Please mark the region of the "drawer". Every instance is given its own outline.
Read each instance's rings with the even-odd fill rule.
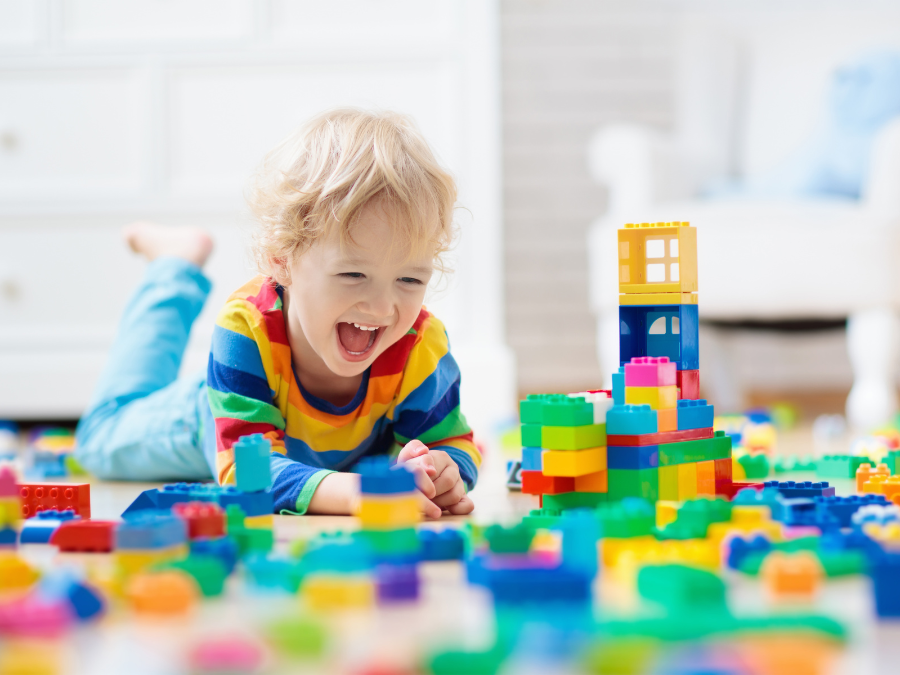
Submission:
[[[135,194],[141,188],[146,149],[143,139],[147,125],[145,96],[140,77],[134,71],[113,69],[79,71],[77,70],[0,70],[0,197],[6,204],[38,201],[43,204],[59,199],[71,200],[101,196],[119,199]]]
[[[60,4],[63,14],[62,38],[68,43],[118,43],[151,40],[193,40],[235,38],[251,35],[253,26],[252,5],[250,0],[127,0],[67,0]]]

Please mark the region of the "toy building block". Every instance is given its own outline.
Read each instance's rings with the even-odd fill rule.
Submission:
[[[550,450],[581,450],[605,446],[607,442],[606,424],[590,424],[581,426],[542,426],[541,431],[541,447]]]
[[[700,397],[699,378],[699,369],[693,369],[691,370],[686,369],[682,370],[678,370],[676,374],[676,384],[679,394],[679,399],[697,399]]]
[[[561,396],[556,394],[532,394],[519,402],[520,424],[525,424],[542,425],[542,409],[544,401],[556,396]]]
[[[716,487],[715,466],[714,461],[697,462],[697,496],[712,497],[716,496]]]
[[[678,465],[678,477],[679,501],[690,499],[695,499],[697,496],[697,463],[685,463]]]
[[[742,490],[747,489],[751,489],[759,491],[763,489],[763,483],[755,482],[745,482],[717,481],[716,490],[718,496],[722,496],[731,499]]]
[[[357,514],[363,527],[369,529],[383,529],[407,527],[413,526],[421,520],[419,502],[413,493],[408,496],[381,498],[368,495],[361,499],[359,509]]]
[[[10,549],[14,549],[16,547],[18,540],[18,532],[15,528],[9,527],[0,528],[0,551],[6,551]]]
[[[49,543],[58,548],[62,552],[109,552],[113,550],[114,532],[119,524],[114,521],[90,520],[73,520],[62,522],[51,536]]]
[[[636,357],[624,365],[625,373],[625,387],[653,387],[676,386],[676,365],[666,357]]]
[[[650,305],[646,306],[619,306],[620,334],[620,364],[624,365],[630,362],[633,358],[642,356],[667,357],[676,364],[677,370],[695,370],[699,368],[699,350],[698,341],[699,329],[697,305]]]
[[[895,501],[897,496],[900,495],[900,476],[892,476],[887,478],[879,485],[877,490],[871,491],[884,495],[888,500]]]
[[[659,473],[657,469],[630,470],[612,470],[608,471],[608,494],[610,500],[619,500],[629,497],[640,497],[652,502],[658,501],[659,493]]]
[[[416,488],[413,474],[402,465],[392,467],[387,457],[375,457],[365,459],[357,464],[360,476],[361,494],[394,494],[415,492]]]
[[[815,461],[815,469],[817,477],[828,478],[836,478],[855,479],[858,468],[863,464],[869,461],[867,457],[846,455],[826,455]]]
[[[604,493],[608,491],[608,472],[604,470],[593,473],[575,477],[574,480],[574,492],[600,492]]]
[[[235,568],[239,555],[237,543],[232,539],[228,537],[221,537],[209,539],[197,539],[190,542],[190,553],[204,557],[212,557],[220,561],[229,576]]]
[[[545,494],[558,494],[558,493],[575,491],[575,478],[571,477],[551,476],[546,476],[540,471],[522,471],[522,493],[536,495]]]
[[[869,480],[864,483],[862,492],[868,494],[872,493],[885,494],[883,485],[890,477],[878,474],[874,474],[870,476]]]
[[[593,405],[582,397],[575,397],[562,394],[539,394],[529,396],[524,400],[520,402],[520,419],[523,424],[562,426],[577,426],[593,424],[594,414]]]
[[[659,445],[659,466],[665,466],[704,461],[720,460],[731,457],[731,439],[721,431],[716,431],[712,438],[687,441]]]
[[[659,447],[654,445],[630,446],[614,446],[610,445],[607,449],[607,468],[612,469],[634,469],[632,470],[655,468],[659,466]]]
[[[541,447],[542,443],[542,427],[537,424],[522,424],[520,428],[522,445],[528,447]]]
[[[484,536],[487,541],[489,549],[492,553],[519,554],[524,554],[528,552],[536,531],[529,527],[520,524],[512,527],[504,527],[500,525],[492,525],[485,530]]]
[[[658,433],[670,433],[678,430],[678,412],[676,408],[667,408],[657,410],[657,415]]]
[[[677,390],[675,385],[654,387],[650,386],[644,387],[630,386],[626,385],[625,399],[626,404],[635,405],[648,405],[654,410],[671,409],[676,407],[677,401]]]
[[[618,233],[619,290],[621,294],[646,293],[689,293],[697,291],[697,265],[696,230],[687,223],[666,223],[626,224]]]
[[[373,581],[365,576],[359,575],[344,575],[324,573],[316,573],[307,576],[303,581],[301,587],[301,594],[309,608],[315,611],[369,607],[374,603],[375,595],[375,589]]]
[[[598,472],[607,469],[607,450],[604,446],[579,450],[548,450],[542,455],[543,465],[543,472],[545,476],[564,477],[576,477]]]
[[[89,483],[75,484],[65,484],[38,483],[34,484],[22,484],[18,485],[22,506],[22,515],[26,518],[33,517],[37,512],[45,510],[55,510],[59,511],[70,509],[86,520],[91,516],[90,501],[90,487]]]
[[[186,523],[189,539],[221,537],[225,535],[225,512],[218,504],[207,502],[187,502],[172,506],[172,512]]]
[[[625,387],[624,366],[620,366],[618,372],[613,373],[611,377],[612,381],[612,390],[613,406],[625,405]]]
[[[714,437],[714,430],[710,428],[696,429],[681,431],[659,432],[650,434],[615,435],[607,434],[607,446],[632,446],[655,445],[710,438]]]
[[[659,467],[658,480],[659,499],[669,501],[679,501],[679,478],[678,465],[671,466]]]
[[[114,540],[116,550],[144,550],[164,548],[186,543],[188,537],[188,527],[184,520],[169,511],[143,511],[129,516],[116,528]]]
[[[607,434],[630,435],[653,434],[658,433],[657,418],[657,411],[653,410],[648,406],[616,405],[607,412]]]
[[[856,487],[857,492],[862,493],[864,484],[868,482],[872,474],[872,464],[865,462],[858,466],[855,475]]]
[[[629,293],[619,295],[618,305],[657,305],[698,304],[698,293]]]
[[[678,427],[679,430],[685,430],[707,428],[713,427],[714,409],[713,405],[708,405],[705,399],[682,399],[677,401]]]
[[[269,489],[272,485],[270,465],[271,449],[271,441],[262,434],[253,434],[239,438],[233,447],[237,488],[245,492],[256,492]]]
[[[606,424],[606,413],[613,404],[612,394],[612,390],[590,390],[581,392],[568,394],[569,397],[577,398],[580,397],[591,404],[593,408],[593,424]]]
[[[543,499],[543,510],[558,511],[564,511],[570,509],[592,509],[604,503],[608,500],[608,493],[604,492],[570,492],[554,495],[545,495]]]
[[[179,570],[194,579],[200,592],[203,597],[216,597],[222,594],[227,576],[223,563],[215,557],[209,556],[202,556],[194,554],[180,560],[170,560],[151,567],[149,571]]]
[[[771,469],[774,474],[781,474],[799,472],[807,472],[816,471],[818,461],[810,457],[789,456],[791,457],[778,457],[771,464]],[[845,476],[852,479],[854,476]]]
[[[420,530],[418,534],[421,546],[421,560],[429,561],[460,560],[465,556],[465,536],[458,530],[448,528],[438,531],[426,529]]]
[[[880,618],[893,618],[900,617],[900,553],[888,552],[877,556],[872,560],[869,573],[872,578],[876,613]]]
[[[787,596],[795,596],[812,597],[819,588],[823,574],[821,566],[815,555],[808,551],[802,551],[792,554],[775,551],[767,556],[761,570],[764,585],[774,599],[778,599]]]
[[[25,521],[21,529],[19,540],[21,544],[32,543],[45,544],[49,543],[53,533],[64,522],[81,519],[71,509],[60,512],[53,510],[40,511],[36,516]]]
[[[18,497],[19,495],[19,490],[15,474],[9,466],[3,465],[5,466],[0,466],[0,499]]]
[[[189,574],[179,570],[166,570],[162,571],[137,573],[127,584],[125,595],[131,607],[136,613],[157,616],[168,616],[185,615],[195,606],[200,595],[196,582]]]
[[[377,599],[380,604],[391,604],[397,602],[405,602],[417,600],[419,596],[419,577],[416,565],[409,565],[393,566],[385,565],[379,567],[376,573],[376,583]]]
[[[522,452],[522,460],[521,467],[522,471],[540,471],[542,467],[542,461],[541,457],[544,450],[540,447],[523,447]]]
[[[742,478],[754,480],[755,479],[763,479],[769,476],[770,470],[769,461],[765,454],[755,454],[747,453],[735,459],[740,465],[743,472]]]
[[[852,523],[852,517],[860,508],[874,504],[887,505],[889,501],[881,494],[869,494],[867,495],[854,495],[845,497],[833,496],[817,497],[813,498],[818,512],[828,514],[836,519],[840,527],[850,527]]]
[[[776,488],[785,498],[828,496],[835,496],[835,488],[829,486],[828,481],[816,482],[806,481],[802,482],[788,481],[767,481],[762,485],[766,488]]]

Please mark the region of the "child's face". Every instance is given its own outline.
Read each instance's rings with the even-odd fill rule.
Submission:
[[[288,308],[292,342],[298,340],[301,347],[300,360],[318,357],[333,374],[344,377],[353,377],[365,371],[379,355],[408,332],[419,314],[427,287],[433,273],[433,255],[409,256],[402,246],[392,247],[391,211],[376,200],[365,206],[351,232],[352,242],[341,247],[338,234],[318,241],[305,253],[296,257],[291,266],[290,301]],[[303,335],[295,335],[298,326]]]

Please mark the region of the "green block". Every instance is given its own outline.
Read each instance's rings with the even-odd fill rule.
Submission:
[[[540,425],[530,424],[521,424],[521,439],[523,447],[542,447],[542,428]]]
[[[671,564],[645,566],[638,571],[637,586],[639,594],[645,599],[659,604],[670,611],[702,608],[706,610],[714,610],[727,611],[726,598],[726,584],[716,573],[684,565]]]
[[[191,554],[183,560],[169,561],[155,565],[153,569],[177,569],[183,571],[195,579],[203,596],[212,597],[220,595],[223,591],[227,575],[224,566],[220,560],[212,556]]]
[[[770,468],[768,460],[766,456],[762,454],[754,455],[747,454],[740,457],[737,461],[744,469],[747,480],[760,479],[768,477]]]
[[[891,472],[891,475],[897,475],[898,462],[898,458],[900,458],[900,450],[890,450],[885,458],[884,462],[889,468]]]
[[[678,509],[675,520],[660,531],[659,536],[665,539],[689,539],[706,537],[709,524],[716,522],[727,522],[731,520],[732,503],[723,499],[710,499],[702,498],[687,501]]]
[[[612,538],[627,538],[650,535],[654,529],[656,519],[654,506],[648,502],[635,499],[626,503],[618,502],[606,504],[597,508],[596,516],[600,526],[600,536]]]
[[[581,426],[543,426],[542,430],[540,447],[556,450],[576,450],[607,446],[606,424],[589,424]]]
[[[643,675],[657,670],[654,666],[663,651],[661,643],[651,637],[633,636],[623,636],[618,638],[597,640],[584,652],[582,672],[604,675]]]
[[[641,497],[652,502],[658,501],[659,487],[659,471],[655,468],[637,470],[621,469],[608,469],[608,493],[610,501],[617,501],[627,497]]]
[[[527,553],[529,549],[535,533],[531,527],[522,524],[507,528],[500,525],[491,525],[485,532],[485,537],[488,542],[489,548],[492,553]]]
[[[579,426],[593,424],[593,404],[587,401],[582,397],[573,397],[563,394],[537,394],[529,396],[519,404],[520,420],[522,424],[565,426]]]
[[[495,648],[484,652],[446,651],[433,655],[426,671],[434,675],[458,675],[462,673],[469,675],[493,675],[499,671],[507,656],[506,651]]]
[[[355,532],[354,536],[369,543],[374,553],[379,554],[404,554],[417,552],[420,547],[419,539],[414,528],[405,528],[403,529],[382,531],[366,530]]]
[[[570,492],[554,495],[543,495],[543,502],[544,508],[547,509],[563,511],[567,509],[582,508],[595,508],[599,505],[604,503],[608,500],[607,493],[577,492]]]
[[[551,529],[559,526],[561,512],[558,510],[550,509],[546,508],[531,510],[528,516],[523,517],[522,524],[534,529]]]
[[[871,463],[871,460],[865,457],[846,455],[825,455],[815,462],[815,469],[817,477],[830,478],[835,478],[854,479],[859,466],[864,463]]]
[[[807,472],[816,471],[817,463],[815,459],[811,458],[802,458],[794,457],[782,458],[778,457],[772,465],[772,470],[775,474],[779,474],[799,472]]]
[[[667,466],[729,458],[731,457],[731,438],[722,431],[716,431],[714,438],[701,439],[659,445],[659,466]]]
[[[323,624],[310,618],[298,616],[288,616],[273,621],[265,626],[264,631],[267,638],[280,652],[293,657],[314,658],[321,656],[325,651],[328,642],[327,631]]]
[[[237,544],[239,553],[241,557],[250,553],[262,552],[263,553],[271,551],[274,545],[274,535],[273,530],[261,528],[249,528],[242,526],[237,527],[229,527],[228,532],[228,536],[234,539]]]

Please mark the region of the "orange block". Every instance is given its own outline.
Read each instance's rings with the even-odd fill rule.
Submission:
[[[766,557],[761,570],[761,575],[765,586],[771,595],[776,599],[783,596],[803,596],[811,598],[818,589],[823,575],[822,567],[815,555],[807,550],[791,554],[780,552],[773,552]]]
[[[716,494],[716,475],[715,460],[710,460],[697,463],[697,492],[698,496],[707,496],[714,497]]]
[[[658,432],[677,431],[678,429],[678,421],[677,408],[669,408],[657,410]]]
[[[872,465],[868,463],[863,463],[858,467],[855,478],[856,478],[856,488],[857,492],[863,492],[863,486],[868,481],[872,474]]]
[[[575,477],[574,479],[576,492],[585,492],[604,493],[608,491],[608,473],[605,469],[597,472]]]
[[[168,615],[185,614],[197,603],[199,591],[195,580],[188,574],[179,570],[147,572],[136,574],[129,583],[125,593],[135,612],[158,615]]]

